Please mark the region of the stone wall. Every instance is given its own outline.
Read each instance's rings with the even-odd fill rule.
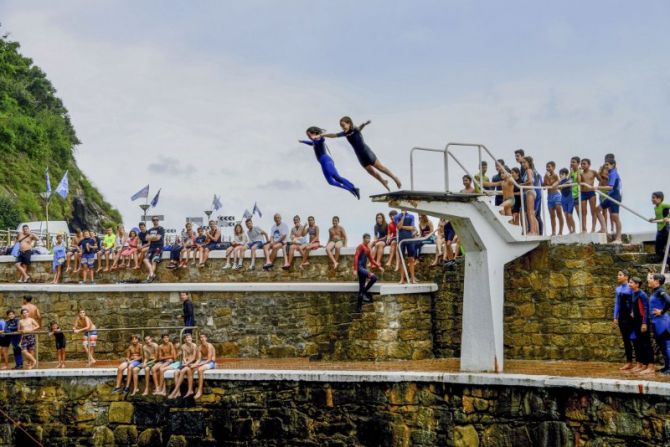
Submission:
[[[296,292],[289,294],[277,292],[193,292],[192,296],[198,324],[208,333],[217,350],[218,356],[242,358],[312,357],[336,360],[367,360],[422,359],[432,357],[431,298],[429,294],[375,296],[375,303],[364,305],[361,313],[356,312],[355,293]],[[71,328],[79,308],[84,308],[99,328],[179,326],[182,306],[177,293],[150,292],[120,293],[43,293],[32,294],[43,315],[44,324],[51,320],[58,321],[65,330]],[[130,332],[120,333],[100,332],[97,349],[99,358],[117,358],[127,346]],[[69,358],[83,358],[80,335],[68,334],[67,354]],[[0,293],[0,308],[20,308],[22,293]],[[47,360],[53,358],[53,339],[46,336],[40,336],[40,357]],[[149,332],[155,336],[161,335],[156,331]]]
[[[122,395],[110,393],[112,382],[105,378],[0,380],[0,399],[13,418],[46,446],[239,446],[243,445],[266,446],[455,446],[507,447],[622,446],[667,446],[670,442],[670,413],[667,399],[663,397],[581,391],[570,388],[544,388],[473,386],[438,383],[360,383],[208,381],[205,396],[197,403],[190,399],[167,401],[161,397],[135,397],[125,400]],[[0,426],[0,446],[31,446],[22,433],[6,424]]]
[[[623,348],[618,329],[612,326],[612,319],[617,272],[623,268],[643,278],[659,265],[649,264],[651,256],[622,246],[602,245],[543,245],[509,264],[505,268],[505,301],[504,312],[505,356],[510,359],[547,360],[623,361]],[[459,357],[462,308],[463,265],[459,264],[457,270],[436,272],[434,279],[439,288],[433,302],[434,347],[436,357]]]

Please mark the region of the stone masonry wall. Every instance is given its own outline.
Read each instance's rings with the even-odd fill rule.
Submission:
[[[547,360],[623,361],[623,348],[618,329],[612,326],[612,319],[617,271],[624,269],[643,278],[658,265],[649,264],[651,255],[632,251],[623,246],[601,245],[552,245],[544,244],[528,254],[508,264],[505,269],[505,299],[504,312],[505,356],[510,359]],[[460,355],[460,340],[462,309],[463,264],[459,264],[457,270],[437,272],[434,278],[439,287],[433,302],[433,318],[435,351],[436,357],[452,357]]]
[[[366,360],[421,359],[432,357],[431,298],[429,294],[375,296],[375,303],[364,305],[361,313],[356,312],[355,294],[335,293],[298,292],[288,294],[276,292],[209,292],[205,293],[193,292],[192,296],[198,324],[203,327],[216,347],[218,356],[240,358],[314,357],[335,360]],[[65,330],[71,328],[79,308],[85,309],[98,328],[179,326],[182,306],[177,293],[85,293],[33,293],[33,301],[42,310],[44,325],[51,320],[58,321]],[[131,332],[119,333],[99,332],[97,351],[100,358],[117,358],[127,346]],[[80,335],[68,334],[67,356],[71,359],[77,357],[83,358]],[[0,293],[0,308],[19,308],[23,293]],[[40,359],[51,359],[53,355],[53,339],[45,335],[40,337]],[[155,337],[160,335],[157,330],[149,333]]]
[[[197,403],[190,399],[165,400],[161,397],[134,397],[124,400],[124,396],[111,393],[112,381],[107,378],[43,378],[0,382],[0,401],[8,403],[2,407],[24,428],[46,446],[168,446],[172,447],[229,446],[361,446],[398,447],[415,446],[492,447],[667,446],[670,442],[670,413],[667,399],[654,396],[588,392],[565,388],[484,387],[434,383],[353,383],[206,381],[206,393]],[[31,446],[24,435],[5,422],[0,428],[0,446]]]

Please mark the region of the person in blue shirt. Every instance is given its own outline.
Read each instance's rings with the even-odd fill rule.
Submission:
[[[396,184],[398,188],[401,188],[401,183],[398,177],[393,174],[390,169],[383,165],[364,140],[361,132],[363,128],[372,122],[368,120],[359,126],[354,126],[352,119],[347,116],[340,118],[340,125],[343,131],[336,134],[323,134],[323,137],[332,138],[345,137],[351,145],[362,167],[372,176],[382,183],[386,189],[390,191],[387,180],[383,178],[380,172],[390,177]]]
[[[321,166],[323,174],[328,184],[347,190],[358,199],[360,200],[360,191],[348,180],[339,174],[325,144],[325,139],[322,135],[323,129],[313,126],[305,130],[309,140],[300,140],[298,142],[311,146],[318,161]]]
[[[664,366],[660,372],[666,375],[670,375],[670,298],[664,288],[665,276],[661,274],[653,274],[648,277],[648,285],[652,291],[649,302],[650,314],[655,338],[656,342],[659,347],[664,358]]]
[[[406,259],[409,276],[409,278],[406,278],[404,268],[400,268],[400,285],[407,282],[416,283],[415,271],[416,259],[418,255],[418,250],[420,242],[402,242],[405,240],[414,238],[417,233],[414,216],[403,209],[395,218],[395,222],[397,227],[398,237],[398,243],[400,248]]]
[[[633,369],[633,344],[630,337],[633,325],[632,314],[632,291],[628,283],[630,276],[626,270],[620,270],[617,275],[617,281],[618,285],[615,291],[615,299],[613,317],[613,325],[618,327],[622,336],[626,360],[626,364],[619,369],[623,371]],[[571,194],[571,190],[568,188],[565,189]]]
[[[85,284],[90,274],[90,283],[94,284],[94,268],[97,249],[98,247],[95,233],[85,229],[83,233],[84,238],[79,243],[81,250],[82,279],[81,284]]]
[[[640,289],[642,281],[639,277],[632,277],[628,282],[632,292],[632,311],[633,327],[631,333],[631,340],[633,340],[636,358],[638,365],[629,371],[641,374],[655,374],[654,361],[654,355],[650,340],[649,329],[650,318],[649,317],[649,301],[645,292]]]
[[[607,185],[598,186],[600,190],[607,191],[608,198],[602,201],[600,207],[602,212],[597,215],[603,229],[607,228],[605,215],[608,209],[611,221],[613,222],[615,229],[615,235],[614,244],[622,244],[621,236],[622,230],[621,222],[619,217],[620,205],[609,199],[611,198],[619,202],[622,200],[621,189],[621,179],[618,172],[616,162],[613,158],[608,158],[604,166],[608,169],[608,180]]]
[[[8,369],[9,365],[8,354],[8,348],[10,344],[10,337],[3,335],[6,330],[7,325],[5,319],[0,319],[0,360],[3,364],[2,369]]]
[[[575,233],[576,229],[573,215],[574,207],[574,199],[571,187],[560,186],[570,183],[571,181],[569,172],[567,168],[562,168],[559,172],[560,181],[559,182],[559,188],[561,195],[561,205],[567,226],[570,233]]]
[[[22,338],[20,334],[14,334],[16,335],[5,336],[8,337],[13,349],[13,353],[15,362],[15,369],[23,369],[23,359],[22,352],[20,344]],[[7,318],[4,332],[9,333],[14,333],[18,332],[19,321],[14,311],[10,309],[6,313]]]

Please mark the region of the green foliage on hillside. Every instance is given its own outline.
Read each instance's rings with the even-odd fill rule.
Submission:
[[[121,222],[121,216],[102,196],[79,169],[74,158],[74,148],[79,142],[62,101],[56,95],[56,90],[41,69],[19,53],[19,44],[3,36],[0,40],[0,195],[5,197],[6,206],[0,207],[0,213],[6,212],[10,213],[7,217],[0,215],[0,222],[8,226],[13,219],[24,220],[44,220],[44,208],[39,193],[45,191],[44,172],[48,166],[53,189],[65,171],[69,171],[70,194],[65,201],[54,194],[50,204],[50,220],[69,220],[72,216],[72,201],[76,196],[88,207],[92,208],[101,220],[112,222]]]

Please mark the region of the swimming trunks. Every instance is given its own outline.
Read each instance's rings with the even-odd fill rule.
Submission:
[[[26,265],[30,265],[31,263],[31,258],[32,252],[31,250],[28,250],[24,251],[19,251],[18,255],[16,258],[16,263],[18,263]]]
[[[83,344],[86,348],[88,346],[92,347],[96,347],[97,335],[97,330],[92,330],[90,331],[84,332],[83,340]]]
[[[587,201],[591,198],[596,196],[596,192],[594,191],[582,191],[581,194],[581,201]]]
[[[56,350],[63,349],[65,348],[66,344],[65,336],[64,333],[60,332],[56,332],[55,334],[54,332],[55,344]]]
[[[513,209],[515,202],[516,201],[514,196],[513,196],[504,200],[501,204],[504,205],[505,203],[509,203]]]
[[[561,199],[562,197],[560,192],[550,192],[552,193],[548,193],[548,208],[551,209],[562,206],[561,205]]]
[[[607,199],[602,202],[601,207],[603,209],[609,209],[611,214],[618,214],[620,211],[620,205],[619,205],[611,200],[609,200],[609,197],[620,202],[621,200],[621,196],[619,192],[615,192],[609,194]]]
[[[36,344],[36,340],[35,336],[31,334],[27,334],[22,336],[21,344],[21,348],[24,350],[29,350],[34,348]]]
[[[572,195],[571,194],[567,196],[562,196],[561,200],[561,204],[562,208],[565,213],[572,214],[574,210],[574,199]]]

